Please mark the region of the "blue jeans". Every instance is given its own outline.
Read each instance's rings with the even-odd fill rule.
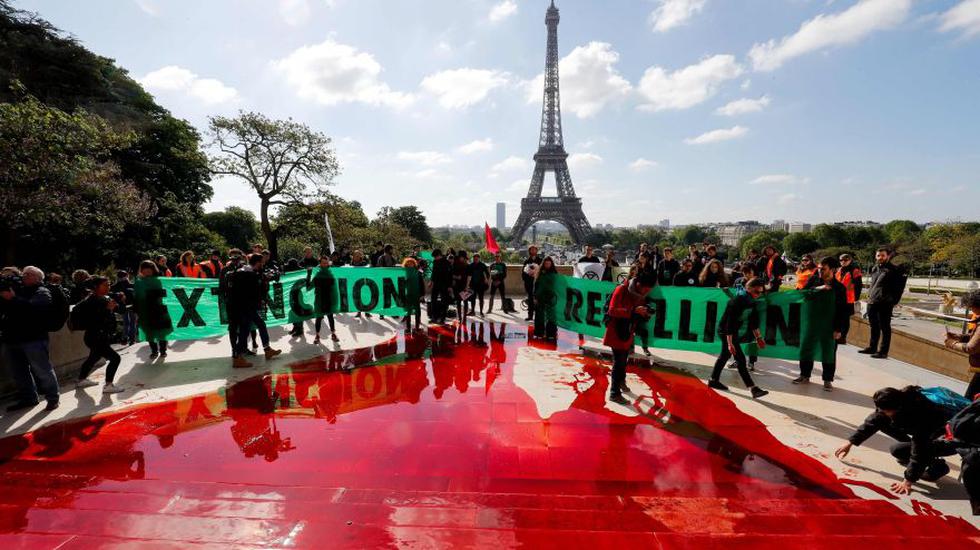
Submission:
[[[49,344],[47,339],[15,344],[4,344],[4,350],[11,376],[17,386],[19,402],[37,402],[39,392],[44,395],[47,401],[55,403],[59,402],[59,387],[56,374],[49,358]]]
[[[135,341],[137,336],[137,328],[136,315],[135,311],[127,309],[123,311],[122,315],[123,323],[123,336],[127,342]]]

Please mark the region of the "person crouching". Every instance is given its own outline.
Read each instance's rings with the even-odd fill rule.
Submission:
[[[646,303],[646,298],[652,287],[656,284],[655,273],[650,271],[639,271],[637,276],[616,287],[610,299],[606,317],[606,330],[602,344],[611,347],[613,358],[610,387],[610,400],[622,404],[629,403],[622,395],[631,391],[625,384],[627,361],[634,348],[634,339],[636,332],[637,323],[644,322],[651,317],[651,312]]]

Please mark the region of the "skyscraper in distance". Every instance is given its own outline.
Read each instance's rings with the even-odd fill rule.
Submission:
[[[496,206],[496,228],[501,231],[506,230],[506,204],[502,202],[498,202]]]

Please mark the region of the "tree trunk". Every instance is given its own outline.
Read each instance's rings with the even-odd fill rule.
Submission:
[[[260,208],[260,224],[262,233],[266,240],[266,245],[270,253],[271,259],[278,260],[278,251],[277,234],[272,228],[269,219],[269,209],[270,205],[268,199],[262,197]]]

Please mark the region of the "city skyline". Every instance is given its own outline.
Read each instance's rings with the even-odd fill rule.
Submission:
[[[852,219],[907,218],[921,223],[974,217],[971,201],[958,199],[980,188],[980,134],[962,121],[980,119],[980,84],[973,74],[980,37],[980,1],[970,0],[917,3],[906,0],[760,2],[746,7],[708,0],[604,3],[558,0],[563,15],[560,45],[563,108],[570,168],[587,216],[595,222],[630,227],[668,218],[680,226],[720,219],[800,219],[814,224]],[[21,0],[14,5],[37,12],[99,54],[114,58],[165,106],[203,130],[208,115],[250,110],[303,121],[333,137],[344,169],[333,192],[363,204],[370,215],[385,205],[419,204],[433,226],[494,220],[497,201],[514,213],[527,189],[540,112],[546,1],[379,2],[285,0],[261,5],[219,1],[179,6],[157,1],[62,3]],[[212,210],[236,204],[254,209],[255,198],[242,184],[216,180]],[[403,28],[392,34],[384,21],[397,21]]]

